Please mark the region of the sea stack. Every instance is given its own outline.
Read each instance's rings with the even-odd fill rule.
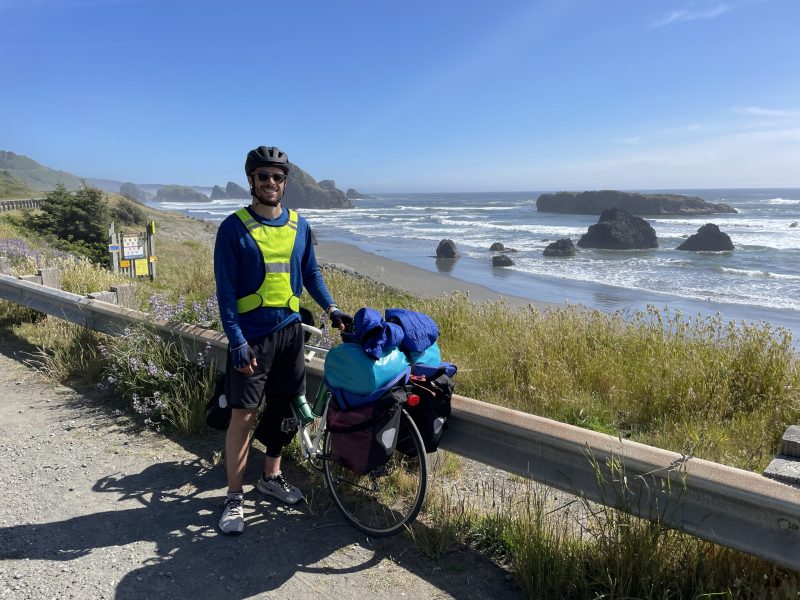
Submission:
[[[658,247],[657,239],[655,231],[644,219],[633,215],[621,208],[615,207],[603,211],[597,224],[590,226],[587,231],[578,242],[578,247],[605,249],[648,249]]]

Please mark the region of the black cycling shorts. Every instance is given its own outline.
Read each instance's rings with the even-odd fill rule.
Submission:
[[[248,376],[234,369],[229,358],[226,371],[227,383],[227,396],[230,406],[235,409],[257,409],[265,395],[268,403],[275,401],[281,404],[287,403],[296,396],[305,395],[305,364],[303,330],[300,322],[295,321],[287,326],[266,336],[263,340],[251,345],[256,357],[257,365],[252,376]]]

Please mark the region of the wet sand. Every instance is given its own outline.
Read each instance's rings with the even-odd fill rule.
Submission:
[[[515,296],[503,295],[483,286],[466,282],[441,273],[435,273],[370,253],[349,244],[338,242],[320,241],[315,249],[318,262],[347,268],[388,285],[422,297],[435,297],[460,292],[466,292],[471,300],[476,302],[495,301],[503,299],[510,305],[520,306],[532,304],[538,308],[544,308],[552,304]]]

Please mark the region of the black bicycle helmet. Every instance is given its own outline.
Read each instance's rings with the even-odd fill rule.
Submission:
[[[288,174],[289,168],[288,156],[277,147],[272,147],[260,146],[248,152],[245,164],[245,171],[248,176],[257,168],[263,166],[273,166],[281,168],[284,172]]]

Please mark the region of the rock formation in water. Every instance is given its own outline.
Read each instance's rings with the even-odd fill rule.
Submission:
[[[710,203],[698,197],[673,194],[645,194],[608,190],[596,191],[544,193],[537,198],[537,211],[558,213],[599,215],[608,208],[619,207],[634,215],[701,215],[719,213],[737,213],[736,209],[721,203]]]
[[[347,199],[366,199],[370,200],[375,199],[375,197],[367,194],[362,193],[357,190],[353,188],[348,188],[346,192]]]
[[[331,180],[323,180],[319,183],[307,173],[292,163],[289,177],[284,197],[282,202],[284,206],[291,208],[352,208],[352,204],[343,191],[335,189],[335,182]]]
[[[502,267],[513,266],[514,264],[513,260],[506,255],[502,254],[501,255],[493,256],[492,259],[492,265],[496,267]]]
[[[251,197],[249,190],[229,180],[226,185],[225,191],[229,199],[250,199]]]
[[[442,239],[439,243],[436,250],[436,257],[441,258],[450,259],[459,257],[459,253],[456,245],[454,241],[449,239]]]
[[[596,224],[589,227],[587,232],[579,239],[577,246],[587,248],[614,249],[646,249],[658,247],[655,230],[642,218],[631,214],[622,208],[617,207],[604,210]]]
[[[218,185],[214,185],[211,192],[210,197],[211,200],[224,199],[228,199],[227,191]]]
[[[696,233],[690,236],[676,248],[679,250],[690,251],[730,251],[734,250],[734,246],[728,234],[722,232],[716,224],[708,223],[699,228]]]
[[[138,202],[144,202],[151,198],[152,196],[131,182],[126,182],[120,185],[120,194]]]
[[[549,244],[543,251],[543,255],[547,257],[570,257],[576,255],[576,249],[571,239],[567,238],[563,238]]]
[[[190,187],[175,185],[167,185],[159,188],[155,200],[160,201],[187,202],[201,202],[208,201],[209,197],[202,193],[197,191]]]

